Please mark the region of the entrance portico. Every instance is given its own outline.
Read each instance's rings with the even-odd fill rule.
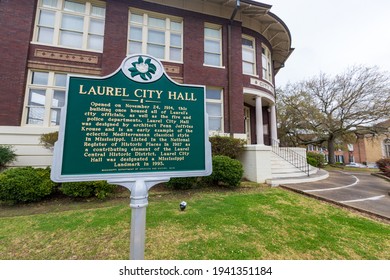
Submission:
[[[273,95],[264,91],[250,88],[244,88],[244,98],[245,106],[251,110],[252,118],[246,118],[246,123],[245,127],[247,135],[251,135],[253,137],[248,137],[248,144],[267,145],[272,145],[271,139],[277,140],[277,129],[276,118],[275,99]]]

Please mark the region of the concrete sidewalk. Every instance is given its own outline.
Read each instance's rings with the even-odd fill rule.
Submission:
[[[351,208],[367,214],[372,215],[390,222],[390,182],[382,178],[377,177],[365,172],[337,171],[329,171],[329,177],[323,181],[295,184],[285,184],[280,186],[282,187],[323,200],[345,207]]]

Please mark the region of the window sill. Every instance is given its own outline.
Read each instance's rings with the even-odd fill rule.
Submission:
[[[226,67],[224,66],[219,66],[211,65],[203,64],[204,67],[208,67],[220,69],[226,69]]]
[[[168,63],[177,64],[184,64],[184,62],[182,61],[175,61],[171,60],[159,59],[160,61],[164,63],[164,62]]]
[[[43,43],[31,41],[30,44],[36,45],[39,46],[43,46],[52,48],[56,48],[70,50],[82,51],[84,52],[97,53],[102,54],[103,52],[103,51],[87,49],[79,48],[74,48],[65,46],[50,44]]]
[[[243,73],[243,75],[249,76],[255,78],[260,79],[259,75],[253,74]]]

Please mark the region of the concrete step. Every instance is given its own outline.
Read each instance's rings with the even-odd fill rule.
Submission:
[[[298,177],[307,176],[307,174],[301,171],[297,171],[293,172],[289,172],[285,173],[280,172],[276,173],[272,173],[272,178],[288,178],[292,177],[293,178]]]
[[[328,176],[327,173],[322,172],[318,173],[319,169],[309,165],[309,172],[310,176],[309,176],[298,168],[293,165],[276,154],[272,153],[271,157],[271,161],[272,167],[271,165],[272,178],[268,182],[272,185],[278,185],[283,182],[288,183],[298,182],[311,181],[321,180]]]
[[[285,184],[297,184],[307,182],[312,182],[321,180],[325,179],[329,177],[329,173],[327,171],[320,169],[315,174],[311,174],[310,176],[305,175],[307,176],[294,177],[284,178],[276,177],[266,181],[266,183],[272,186],[277,186]]]
[[[307,173],[304,172],[298,169],[293,170],[295,171],[285,171],[281,170],[277,172],[272,172],[272,178],[281,178],[296,177],[307,176]],[[308,171],[310,175],[315,175],[318,171],[318,169],[312,169]]]
[[[276,163],[271,166],[271,170],[273,171],[276,170],[274,171],[284,170],[282,171],[289,170],[294,170],[299,167],[297,167],[291,164],[282,164]],[[309,165],[309,169],[312,171],[319,169],[315,167]]]
[[[305,175],[305,173],[298,168],[282,158],[277,155],[273,153],[271,156],[271,166],[272,178],[283,177],[281,178],[292,177],[299,177],[303,175]],[[310,173],[314,173],[318,170],[313,167],[310,167]]]
[[[272,166],[271,169],[272,173],[276,173],[281,172],[285,173],[289,172],[293,172],[297,170],[297,168],[293,166],[279,167],[281,166]]]

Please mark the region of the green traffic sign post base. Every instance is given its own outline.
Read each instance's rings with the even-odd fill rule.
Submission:
[[[145,239],[146,217],[146,211],[148,204],[148,192],[150,188],[157,184],[169,181],[170,178],[164,177],[158,178],[148,178],[133,180],[108,180],[107,183],[114,184],[123,186],[130,190],[130,206],[132,210],[131,219],[130,249],[130,260],[143,260],[144,258]]]

